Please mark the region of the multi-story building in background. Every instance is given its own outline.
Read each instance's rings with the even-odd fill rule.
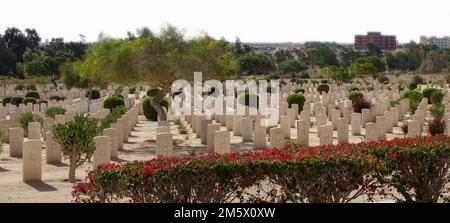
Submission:
[[[367,46],[371,43],[380,48],[381,50],[386,51],[391,51],[396,49],[397,47],[396,35],[382,35],[381,32],[368,32],[367,35],[355,35],[355,39],[354,46],[355,50],[359,50],[362,51],[367,50]]]
[[[430,46],[434,45],[440,48],[446,49],[450,48],[450,37],[448,36],[441,37],[441,38],[433,36],[431,37],[421,36],[420,39],[420,43],[426,45],[430,45]]]

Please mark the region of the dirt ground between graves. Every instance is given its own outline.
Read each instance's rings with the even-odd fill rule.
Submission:
[[[73,184],[68,181],[68,175],[69,169],[67,160],[64,160],[62,164],[56,165],[46,164],[45,159],[45,149],[42,150],[42,181],[26,183],[22,182],[22,159],[9,157],[9,146],[6,144],[0,156],[0,202],[6,203],[15,202],[37,203],[52,202],[71,202],[73,199],[71,195]],[[147,160],[155,157],[155,142],[154,144],[157,123],[146,121],[144,117],[140,116],[139,124],[134,128],[129,139],[129,142],[124,144],[124,150],[119,152],[119,159],[112,160],[112,162],[131,162],[134,160]],[[196,139],[194,134],[190,134],[190,140],[187,142],[183,141],[183,137],[179,135],[176,127],[172,123],[171,132],[175,134],[174,138],[176,142],[181,142],[174,150],[174,154],[187,154],[186,145],[197,147],[197,151],[205,151],[205,147],[200,144],[200,139]],[[241,137],[231,136],[231,149],[234,151],[238,150],[241,151],[252,150],[253,143],[242,143]],[[88,170],[92,168],[92,163],[85,163],[82,167],[78,168],[76,174],[78,180],[83,180]],[[315,127],[310,129],[310,145],[318,145],[318,140]],[[400,128],[396,127],[393,134],[388,134],[388,139],[401,136],[401,132]],[[350,142],[358,142],[362,141],[362,136],[349,136]],[[296,129],[291,127],[291,135],[296,139]],[[336,131],[334,131],[334,144],[337,140]],[[360,198],[355,202],[364,202],[365,198]],[[383,202],[391,202],[389,201],[380,201]]]

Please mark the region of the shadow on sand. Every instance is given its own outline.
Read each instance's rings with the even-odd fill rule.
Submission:
[[[58,190],[54,187],[42,181],[27,181],[29,182],[24,182],[28,185],[41,192],[45,192],[56,191]]]

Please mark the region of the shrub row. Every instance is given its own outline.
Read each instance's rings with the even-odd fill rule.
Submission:
[[[252,151],[243,153],[217,154],[205,154],[167,158],[160,157],[147,161],[135,161],[131,163],[102,165],[89,172],[84,182],[75,184],[73,194],[76,202],[191,202],[195,203],[200,202],[349,202],[364,194],[372,199],[374,195],[395,199],[400,202],[427,202],[448,201],[449,195],[445,191],[445,184],[449,181],[450,151],[450,137],[441,135],[376,142],[369,142],[311,147],[286,147],[281,149],[275,148],[262,151]]]

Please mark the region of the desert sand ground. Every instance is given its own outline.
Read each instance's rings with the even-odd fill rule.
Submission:
[[[0,156],[0,202],[34,202],[38,203],[49,202],[71,202],[73,199],[71,194],[73,184],[68,181],[68,160],[64,160],[62,164],[56,165],[45,164],[45,149],[42,150],[42,181],[26,183],[22,182],[22,159],[9,157],[9,145],[5,144],[3,153]],[[131,162],[134,160],[147,160],[155,157],[155,136],[157,123],[148,121],[141,115],[138,125],[136,125],[129,138],[129,142],[124,143],[124,150],[119,151],[119,159],[112,160],[112,162]],[[190,139],[186,141],[183,136],[179,134],[175,125],[173,125],[173,117],[171,117],[171,132],[175,135],[174,140],[176,145],[174,154],[188,154],[187,146],[196,148],[197,152],[206,152],[205,146],[200,143],[200,139],[195,138],[195,134],[190,133]],[[231,147],[232,151],[243,151],[253,149],[253,143],[242,143],[242,138],[237,136],[231,136]],[[83,180],[88,170],[92,169],[92,163],[85,163],[83,166],[77,169],[77,180]],[[310,145],[314,146],[319,144],[316,127],[310,128]],[[394,134],[388,134],[387,138],[403,137],[400,127],[394,127]],[[351,136],[351,133],[349,137],[350,143],[355,143],[363,141],[363,136]],[[291,127],[291,135],[294,140],[296,137],[296,129]],[[337,143],[337,134],[334,130],[334,143]],[[364,197],[355,201],[358,202],[364,202]],[[363,128],[361,134],[365,134]]]

